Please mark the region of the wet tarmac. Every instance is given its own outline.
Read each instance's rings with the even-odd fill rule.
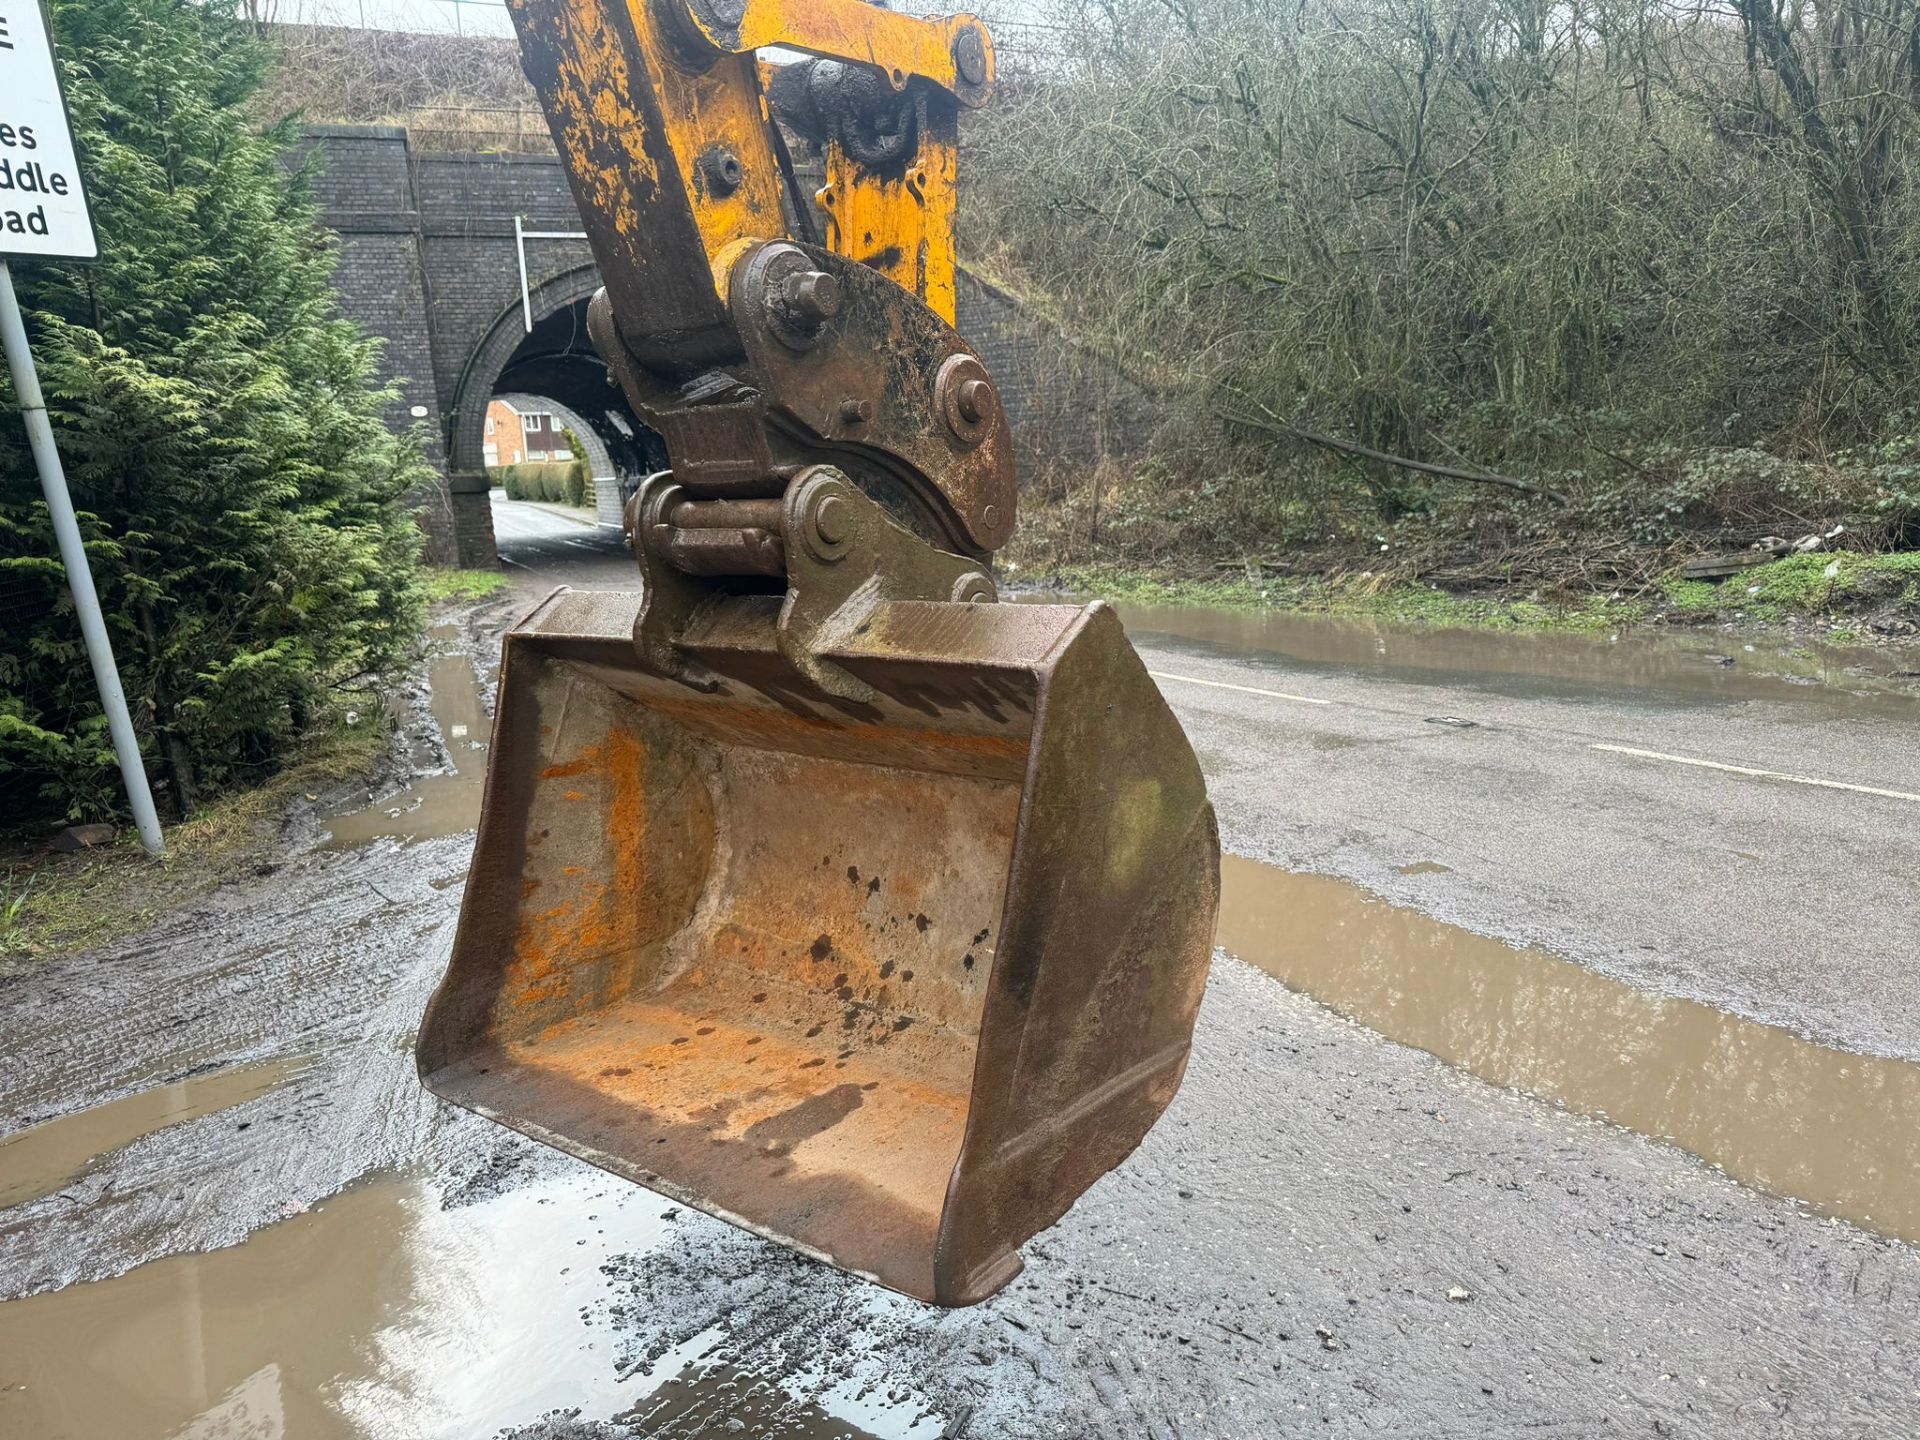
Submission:
[[[756,1395],[777,1426],[749,1433],[803,1440],[915,1440],[927,1428],[897,1422],[876,1433],[854,1422],[875,1408],[849,1403],[850,1416],[795,1401],[769,1379],[711,1359],[724,1337],[710,1335],[641,1363],[627,1354],[608,1311],[613,1288],[603,1267],[617,1254],[630,1262],[673,1233],[667,1202],[612,1177],[576,1172],[532,1182],[470,1206],[447,1209],[432,1178],[414,1173],[375,1173],[304,1213],[258,1230],[239,1246],[157,1260],[118,1277],[0,1305],[0,1435],[38,1440],[169,1437],[173,1440],[461,1440],[557,1415],[658,1420],[697,1411],[718,1396],[729,1419],[752,1418],[736,1401]]]
[[[1226,951],[1391,1040],[1417,1047],[1483,1079],[1680,1146],[1735,1178],[1911,1242],[1920,1237],[1920,1066],[1822,1047],[1785,1030],[1629,986],[1542,951],[1512,947],[1398,906],[1338,878],[1301,874],[1226,855],[1218,942]],[[1412,865],[1401,873],[1434,874],[1434,866]]]
[[[454,625],[439,625],[431,632],[438,653],[429,662],[430,708],[439,730],[441,752],[447,757],[447,769],[420,775],[407,790],[369,804],[353,804],[328,817],[328,847],[350,848],[380,837],[393,837],[409,844],[425,839],[468,831],[476,824],[485,777],[485,755],[492,726],[470,656],[454,647],[461,631]],[[436,768],[438,756],[432,747],[417,747],[415,765],[428,770]]]
[[[0,1440],[89,1440],[101,1436],[166,1436],[173,1440],[345,1440],[349,1437],[448,1440],[589,1417],[659,1435],[750,1434],[770,1440],[929,1440],[943,1428],[923,1405],[902,1405],[819,1382],[796,1395],[785,1366],[742,1363],[718,1326],[641,1360],[620,1339],[605,1269],[616,1256],[629,1266],[674,1232],[679,1209],[657,1195],[579,1165],[455,1206],[433,1174],[377,1170],[301,1214],[260,1227],[235,1246],[156,1259],[119,1275],[0,1305]],[[0,1209],[46,1198],[137,1139],[268,1096],[300,1075],[306,1061],[288,1057],[194,1074],[31,1127],[0,1140]],[[382,839],[407,847],[472,830],[477,823],[490,722],[478,676],[454,626],[438,626],[427,701],[441,745],[415,744],[414,762],[430,770],[398,794],[334,807],[321,851],[350,850]]]
[[[1140,1151],[1027,1250],[1028,1273],[986,1306],[937,1312],[818,1266],[423,1096],[411,1074],[411,1029],[450,944],[484,767],[487,635],[448,628],[438,639],[416,764],[430,770],[395,796],[334,804],[318,848],[129,944],[0,979],[0,1234],[0,1297],[0,1367],[0,1440],[424,1437],[974,1440],[1506,1434],[1881,1438],[1920,1433],[1920,1256],[1888,1235],[1915,1236],[1920,1093],[1910,1064],[1861,1056],[1441,921],[1346,880],[1230,857],[1220,943],[1261,970],[1217,960],[1185,1088]],[[1646,711],[1741,705],[1741,684],[1813,716],[1909,702],[1853,658],[1766,664],[1587,640],[1452,654],[1451,639],[1288,625],[1225,641],[1162,613],[1132,617],[1171,654],[1246,655],[1245,679],[1266,667],[1460,679],[1483,693],[1632,692]],[[1472,878],[1458,848],[1391,852],[1377,883],[1404,902]],[[1406,725],[1418,744],[1475,744],[1486,732],[1424,725]],[[1256,777],[1269,789],[1313,775],[1292,759]]]
[[[277,1088],[299,1071],[300,1060],[289,1058],[196,1074],[22,1130],[0,1140],[0,1210],[54,1194],[85,1174],[95,1162],[123,1147],[160,1130],[233,1107]]]

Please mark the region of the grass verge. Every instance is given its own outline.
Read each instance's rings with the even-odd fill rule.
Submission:
[[[1242,612],[1280,611],[1371,619],[1393,623],[1490,630],[1592,633],[1653,619],[1685,625],[1738,624],[1760,629],[1819,625],[1831,643],[1858,643],[1866,634],[1907,635],[1920,620],[1920,552],[1873,554],[1829,552],[1788,557],[1749,569],[1721,582],[1689,580],[1672,571],[1641,598],[1619,598],[1603,593],[1550,597],[1462,596],[1422,583],[1378,575],[1173,578],[1114,564],[1073,566],[1018,578],[1125,603],[1199,607]]]
[[[104,944],[136,932],[170,911],[205,895],[229,880],[263,872],[284,812],[297,801],[368,772],[385,752],[389,742],[383,707],[356,725],[341,724],[309,737],[302,757],[257,788],[222,798],[189,820],[167,828],[165,856],[148,857],[129,826],[113,845],[74,853],[0,852],[0,957],[29,956]]]
[[[436,569],[424,571],[422,585],[428,599],[434,602],[478,602],[492,597],[510,584],[510,576],[502,570],[458,569]]]
[[[1841,620],[1881,608],[1909,614],[1920,613],[1920,553],[1863,554],[1817,553],[1788,557],[1755,567],[1717,584],[1671,577],[1663,585],[1668,617],[1685,621],[1708,622],[1740,616],[1766,623],[1818,618]]]
[[[1651,608],[1644,602],[1612,599],[1598,594],[1577,599],[1553,600],[1458,596],[1429,585],[1377,576],[1248,578],[1244,575],[1202,580],[1165,578],[1116,566],[1074,566],[1055,570],[1044,581],[1076,594],[1094,595],[1121,603],[1201,607],[1244,612],[1279,610],[1445,627],[1588,633],[1643,619]]]

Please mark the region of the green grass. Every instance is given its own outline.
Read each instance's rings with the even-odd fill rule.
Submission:
[[[492,597],[510,584],[510,578],[504,570],[448,569],[435,568],[424,571],[423,588],[429,599],[435,602],[455,601],[478,602]]]
[[[1064,567],[1044,577],[1072,593],[1143,605],[1190,606],[1237,612],[1286,611],[1372,619],[1399,624],[1506,631],[1593,633],[1646,619],[1657,607],[1666,619],[1687,623],[1715,623],[1739,616],[1762,626],[1809,619],[1836,621],[1888,603],[1920,614],[1920,552],[1888,554],[1820,553],[1790,557],[1750,569],[1720,583],[1682,579],[1676,570],[1656,587],[1657,604],[1596,594],[1545,599],[1458,596],[1429,585],[1377,577],[1275,577],[1253,581],[1241,573],[1205,580],[1171,578],[1114,564]],[[1828,638],[1837,644],[1859,641],[1856,627],[1835,625]]]
[[[71,854],[38,854],[22,849],[0,854],[0,955],[34,955],[104,944],[141,930],[168,912],[207,893],[223,883],[250,874],[277,845],[281,818],[295,801],[367,773],[387,749],[390,737],[384,708],[377,706],[356,725],[339,724],[308,737],[300,758],[258,787],[221,798],[187,821],[165,828],[166,854],[157,858],[145,854],[129,825],[113,845]]]
[[[1521,631],[1595,632],[1642,618],[1646,606],[1599,595],[1557,602],[1455,596],[1429,585],[1376,578],[1277,577],[1255,582],[1240,574],[1215,580],[1169,579],[1110,565],[1062,568],[1050,578],[1071,592],[1140,605],[1192,606],[1242,612],[1281,610],[1442,627]]]
[[[1740,573],[1718,584],[1672,577],[1663,586],[1669,614],[1678,619],[1711,620],[1738,614],[1763,622],[1845,615],[1890,601],[1908,610],[1920,605],[1920,552],[1873,555],[1817,552],[1783,558]]]

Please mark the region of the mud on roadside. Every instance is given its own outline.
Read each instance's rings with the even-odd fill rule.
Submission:
[[[471,656],[487,709],[499,636],[525,603],[516,598],[497,598],[478,605],[441,606],[420,665],[362,711],[351,712],[353,723],[314,738],[310,749],[256,789],[223,798],[191,821],[168,828],[169,855],[154,861],[124,832],[113,845],[67,854],[17,840],[0,849],[0,903],[20,897],[19,911],[0,927],[0,984],[33,968],[39,957],[78,947],[111,944],[228,885],[266,876],[324,833],[323,819],[404,787],[415,777],[448,769],[449,758],[433,713],[434,693],[429,677],[430,657]]]
[[[51,958],[0,990],[0,1134],[66,1114],[77,1130],[126,1117],[104,1154],[53,1144],[36,1195],[0,1216],[0,1434],[214,1433],[267,1415],[285,1436],[614,1436],[1151,1437],[1408,1434],[1893,1435],[1920,1431],[1910,1358],[1920,1338],[1920,1259],[1912,1249],[1743,1188],[1678,1152],[1488,1085],[1345,1021],[1236,962],[1217,961],[1185,1088],[1140,1151],[1027,1250],[1028,1272],[986,1306],[933,1311],[818,1266],[430,1100],[412,1078],[411,1032],[448,953],[470,841],[463,833],[421,834],[414,774],[375,805],[389,834],[330,849],[322,815],[288,838],[281,870],[226,886],[125,944]],[[178,1087],[181,1105],[144,1118],[87,1109],[160,1086]],[[286,1081],[251,1094],[262,1065]],[[479,624],[457,644],[491,643]]]

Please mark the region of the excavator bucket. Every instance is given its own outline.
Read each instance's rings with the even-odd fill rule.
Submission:
[[[801,682],[774,644],[779,596],[732,596],[701,611],[677,641],[719,683],[704,691],[641,668],[633,639],[639,596],[561,590],[507,637],[483,816],[450,967],[426,1014],[418,1048],[423,1081],[442,1096],[666,1195],[925,1301],[962,1306],[988,1297],[1020,1271],[1018,1248],[1131,1151],[1172,1098],[1186,1065],[1219,903],[1217,829],[1192,749],[1108,607],[886,602],[824,657],[872,688],[871,700],[832,699]]]

